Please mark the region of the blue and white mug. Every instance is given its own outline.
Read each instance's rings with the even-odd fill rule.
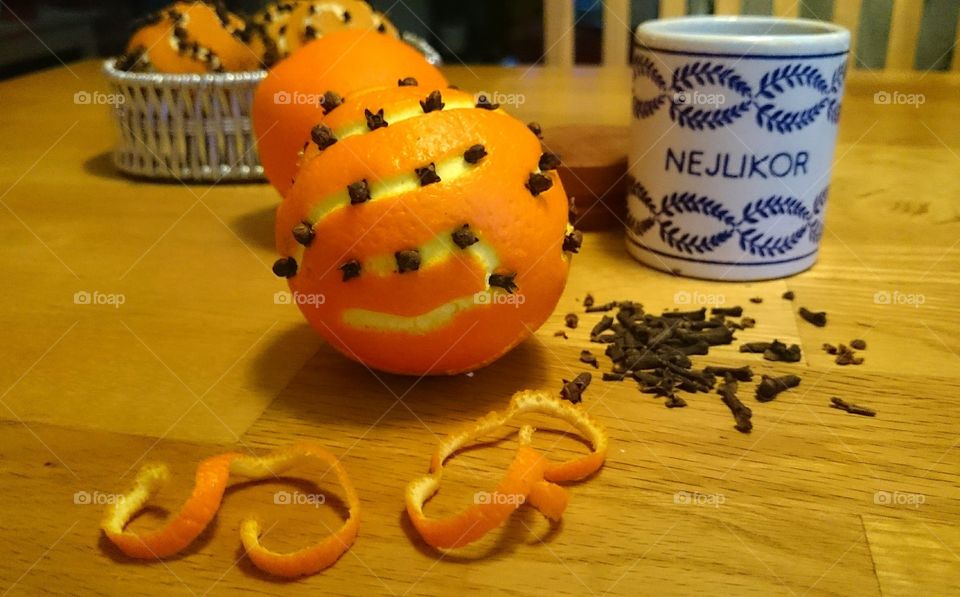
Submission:
[[[776,278],[803,271],[815,263],[822,233],[849,49],[849,32],[835,25],[814,20],[761,17],[690,17],[649,21],[638,26],[632,59],[633,77],[632,121],[628,197],[627,245],[629,253],[648,266],[692,277],[726,280],[750,280]]]

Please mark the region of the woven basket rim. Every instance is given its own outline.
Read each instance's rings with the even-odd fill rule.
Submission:
[[[217,73],[154,73],[128,72],[116,68],[117,58],[107,58],[102,65],[102,70],[109,78],[126,83],[132,83],[144,85],[161,85],[174,84],[195,87],[224,86],[240,84],[260,83],[267,75],[267,70]]]

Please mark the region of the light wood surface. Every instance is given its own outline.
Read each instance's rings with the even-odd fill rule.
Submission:
[[[821,259],[813,269],[790,279],[751,284],[714,283],[676,278],[644,268],[626,256],[621,230],[587,234],[557,311],[546,326],[500,361],[472,376],[420,379],[375,374],[338,356],[309,331],[294,307],[272,301],[285,284],[272,275],[272,211],[278,199],[268,185],[180,185],[129,180],[114,173],[107,154],[114,140],[106,107],[74,104],[74,92],[106,91],[96,63],[84,62],[0,84],[0,253],[3,344],[0,353],[0,454],[4,485],[0,498],[0,592],[7,594],[328,594],[443,595],[470,592],[524,594],[950,595],[960,586],[960,437],[960,309],[956,301],[960,287],[960,112],[958,75],[853,73],[848,83]],[[462,553],[440,555],[417,539],[403,514],[401,493],[408,480],[424,471],[434,442],[463,422],[505,405],[512,392],[526,387],[558,391],[561,380],[588,368],[576,361],[594,318],[588,316],[567,341],[552,335],[589,290],[600,300],[635,299],[653,310],[674,307],[677,293],[722,296],[728,304],[743,304],[759,324],[739,340],[781,339],[803,345],[803,362],[777,366],[721,346],[700,363],[752,364],[758,372],[801,373],[804,383],[769,404],[755,404],[753,434],[737,433],[729,412],[715,395],[689,396],[687,409],[670,410],[631,384],[593,382],[583,405],[610,428],[611,448],[606,467],[593,479],[571,487],[571,503],[562,524],[552,529],[533,509],[523,507],[505,528]],[[261,452],[300,438],[318,439],[343,458],[363,501],[362,526],[356,545],[331,570],[293,584],[274,582],[257,573],[240,551],[239,520],[254,511],[271,527],[264,542],[279,549],[305,545],[337,520],[336,487],[296,479],[231,490],[212,529],[182,557],[151,565],[128,560],[102,539],[97,528],[104,506],[91,504],[126,488],[142,462],[166,461],[175,475],[157,505],[174,511],[187,495],[197,460],[230,448]],[[517,115],[549,126],[575,122],[622,125],[629,123],[629,69],[514,69],[448,68],[451,80],[462,87],[525,95]],[[497,481],[514,448],[506,442],[458,456],[429,512],[450,512]],[[841,369],[818,347],[859,337],[869,342],[863,366]],[[275,505],[272,497],[276,491],[331,492],[325,507]],[[878,417],[862,419],[827,407],[831,395],[876,408]],[[123,294],[123,306],[74,304],[77,291]],[[794,316],[798,304],[829,311],[829,326],[815,329]],[[924,94],[921,106],[875,104],[878,91]],[[583,450],[575,441],[559,437],[556,452]],[[135,523],[139,529],[158,524],[154,511]],[[797,292],[794,304],[779,298],[787,288]]]

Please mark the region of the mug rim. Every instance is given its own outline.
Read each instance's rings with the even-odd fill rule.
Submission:
[[[785,57],[803,53],[834,53],[841,54],[849,51],[850,31],[833,23],[813,19],[764,16],[725,16],[703,15],[650,20],[640,24],[635,31],[635,36],[641,47],[679,52],[707,52],[746,56],[760,54],[779,54]],[[781,28],[782,32],[777,33],[773,30]],[[761,33],[754,33],[758,29],[762,29]]]

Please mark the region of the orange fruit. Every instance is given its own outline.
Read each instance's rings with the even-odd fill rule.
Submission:
[[[233,14],[204,2],[192,2],[177,2],[152,16],[149,23],[136,31],[127,45],[127,55],[141,57],[159,73],[195,73],[258,70],[260,60],[241,39],[245,28],[243,20]]]
[[[361,29],[372,30],[398,37],[398,32],[385,16],[373,10],[367,3],[360,0],[300,0],[289,2],[274,2],[267,5],[250,19],[253,26],[249,44],[252,50],[261,57],[265,66],[269,67],[278,60],[285,58],[310,41],[344,29]]]
[[[579,249],[579,235],[568,225],[568,201],[556,172],[556,156],[545,154],[536,135],[519,120],[463,91],[425,86],[393,86],[350,95],[314,128],[295,183],[277,211],[276,240],[281,257],[273,271],[287,278],[295,301],[313,327],[342,353],[375,369],[402,374],[449,374],[476,369],[500,357],[536,330],[552,312],[565,285],[571,253]]]
[[[324,97],[345,97],[367,88],[395,85],[400,78],[414,77],[423,85],[433,88],[444,88],[448,84],[438,69],[428,63],[417,50],[392,36],[369,30],[342,30],[308,43],[288,58],[278,63],[258,87],[253,104],[253,120],[260,160],[268,179],[283,196],[288,192],[297,169],[298,155],[310,137],[310,129],[324,117]]]

